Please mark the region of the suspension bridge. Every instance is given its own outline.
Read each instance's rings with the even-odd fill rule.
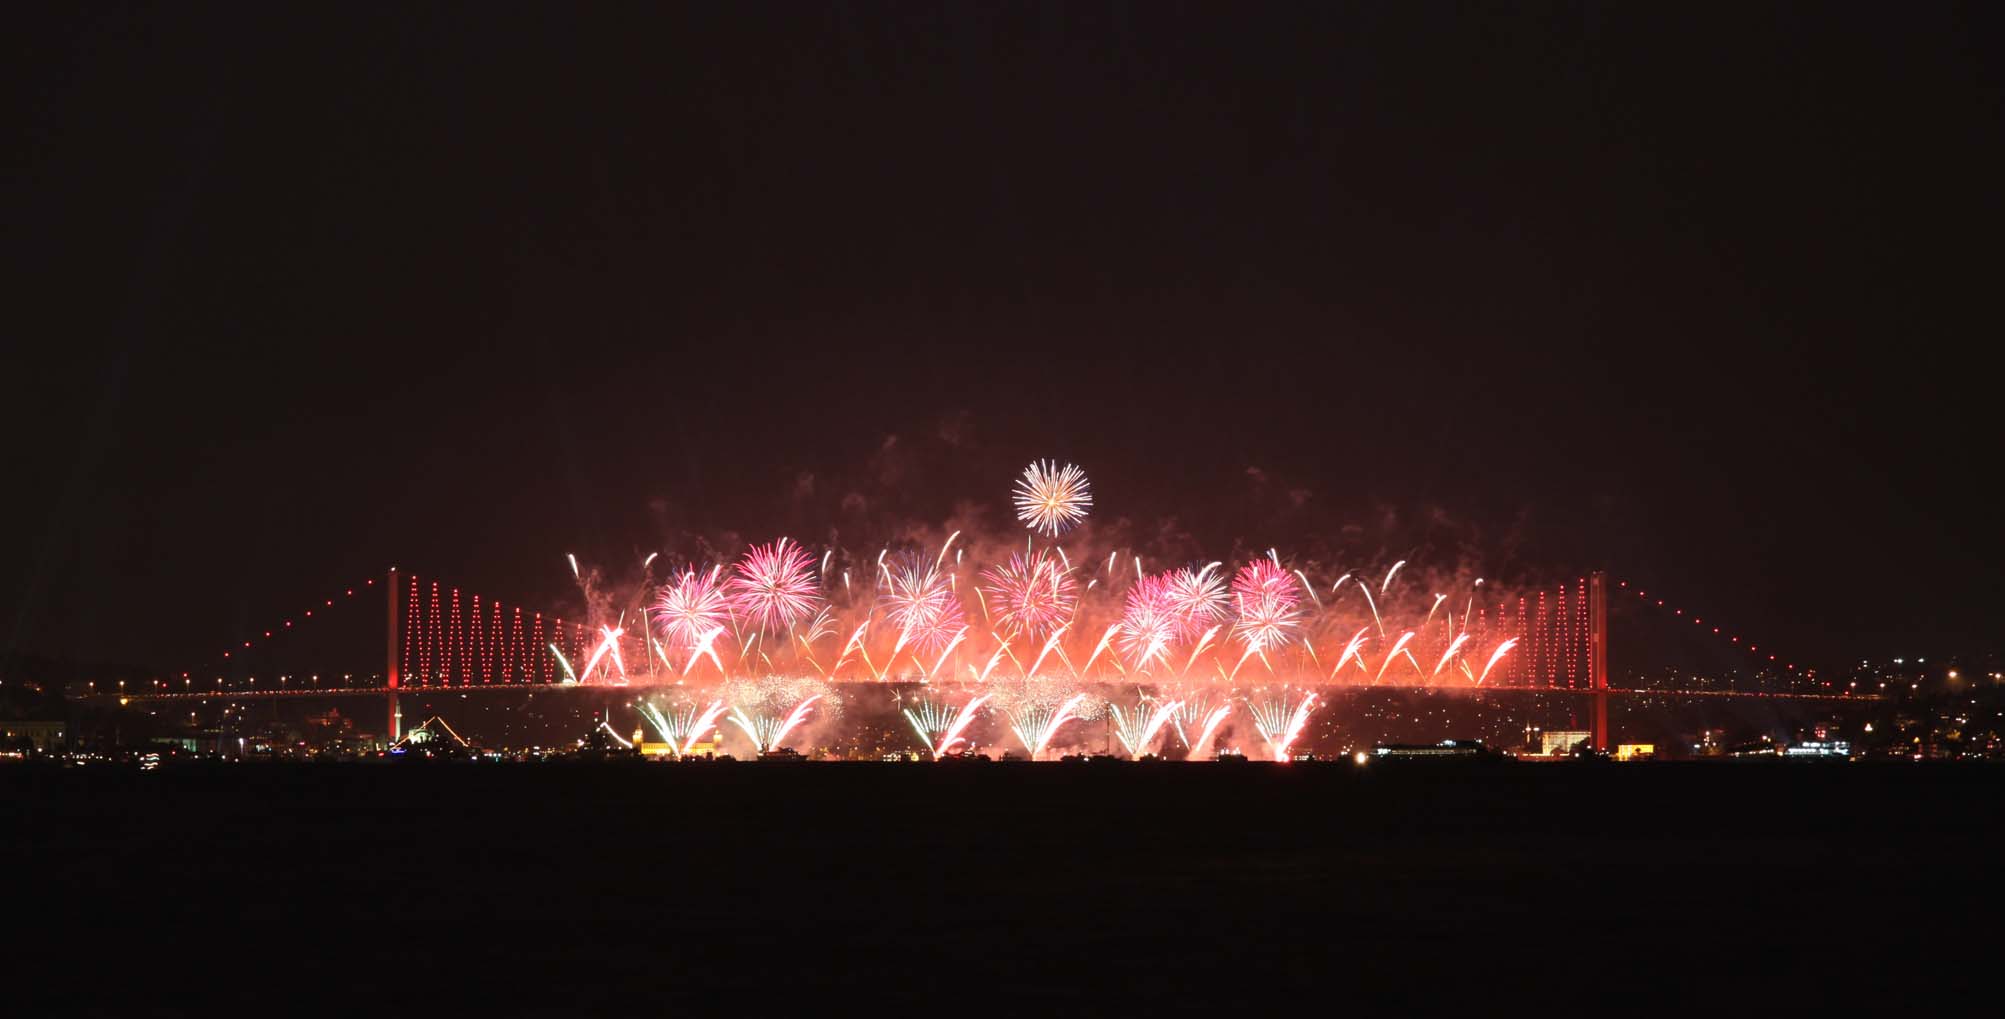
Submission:
[[[136,686],[90,693],[131,702],[358,697],[381,698],[391,741],[402,735],[399,695],[666,686],[723,678],[723,662],[691,653],[680,667],[643,624],[586,623],[485,597],[447,583],[392,568],[248,635],[205,667]],[[1460,624],[1471,648],[1505,646],[1510,650],[1473,685],[1470,669],[1442,680],[1440,665],[1429,674],[1409,650],[1411,668],[1387,669],[1399,651],[1388,653],[1376,673],[1367,672],[1362,654],[1351,671],[1342,655],[1317,685],[1333,688],[1443,689],[1476,687],[1486,693],[1544,693],[1587,697],[1593,745],[1604,750],[1609,744],[1608,704],[1611,697],[1749,697],[1862,701],[1871,697],[1816,688],[1813,673],[1741,639],[1741,635],[1600,572],[1474,609]],[[1612,598],[1630,599],[1661,614],[1667,625],[1687,624],[1787,683],[1753,689],[1684,689],[1621,687],[1610,684],[1610,607]],[[297,670],[265,675],[230,673],[310,627],[325,627],[333,617],[368,620],[358,641],[381,644],[380,669],[337,673]],[[815,664],[823,679],[835,684],[905,682],[928,678],[916,654],[904,670],[857,665],[846,650],[832,667]],[[1162,682],[1165,677],[1122,673],[1077,676],[1083,682]]]

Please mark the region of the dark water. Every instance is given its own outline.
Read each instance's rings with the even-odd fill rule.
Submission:
[[[1154,1012],[1184,1004],[1249,1013],[1431,1007],[1585,1010],[1883,1004],[1910,1007],[1988,990],[2002,893],[1996,847],[2005,770],[1984,767],[1735,763],[1676,765],[1159,765],[244,765],[157,773],[1,770],[14,1000],[91,1009],[273,1012],[294,1007],[732,1014],[960,1011]]]

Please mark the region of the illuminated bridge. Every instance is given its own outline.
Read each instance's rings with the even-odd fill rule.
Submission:
[[[384,699],[390,739],[401,734],[400,694],[657,687],[719,679],[725,668],[716,654],[670,653],[640,622],[644,607],[636,605],[624,622],[589,624],[514,605],[392,568],[252,633],[206,665],[128,688],[84,693],[129,702],[258,698],[373,697]],[[1605,749],[1609,741],[1608,699],[1617,696],[1732,697],[1849,700],[1878,699],[1839,691],[1717,623],[1686,612],[1647,591],[1597,574],[1471,610],[1459,626],[1476,668],[1448,669],[1463,644],[1448,645],[1431,672],[1425,663],[1446,640],[1417,658],[1401,638],[1373,670],[1353,648],[1304,646],[1315,672],[1290,672],[1290,683],[1330,688],[1479,689],[1486,693],[1574,694],[1590,699],[1594,746]],[[1609,685],[1610,600],[1632,601],[1671,626],[1688,626],[1788,682],[1755,689],[1622,688]],[[340,626],[338,618],[371,634],[344,639],[346,649],[365,642],[382,648],[370,671],[227,674],[313,629]],[[822,679],[835,684],[911,682],[927,678],[926,662],[914,653],[899,667],[899,649],[878,664],[858,644],[822,660],[803,655]],[[1098,651],[1073,673],[1084,683],[1157,684],[1174,681],[1161,673],[1129,672]],[[957,661],[945,675],[976,674],[978,662]],[[1484,666],[1490,648],[1507,649]]]

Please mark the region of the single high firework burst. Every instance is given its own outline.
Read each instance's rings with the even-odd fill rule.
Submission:
[[[1073,464],[1058,465],[1049,460],[1032,462],[1016,484],[1014,497],[1018,518],[1033,530],[1051,537],[1067,531],[1086,516],[1092,505],[1091,485],[1084,471]]]

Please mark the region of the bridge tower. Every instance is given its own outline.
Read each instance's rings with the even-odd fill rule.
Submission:
[[[1606,572],[1596,571],[1591,574],[1589,591],[1590,657],[1590,669],[1592,682],[1592,747],[1598,751],[1607,751],[1609,742],[1609,731],[1607,715],[1608,687],[1608,655],[1609,632]]]
[[[387,629],[385,682],[387,693],[387,724],[388,742],[394,744],[401,739],[401,718],[398,697],[400,682],[400,627],[398,571],[393,565],[388,572],[386,591],[387,601]]]

